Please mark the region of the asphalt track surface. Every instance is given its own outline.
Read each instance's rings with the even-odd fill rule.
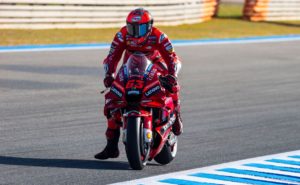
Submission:
[[[0,53],[0,184],[106,184],[151,176],[164,173],[200,167],[270,154],[285,152],[300,149],[300,57],[299,53],[300,41],[287,42],[211,45],[176,47],[177,53],[182,57],[183,67],[180,79],[182,86],[182,110],[184,122],[184,133],[179,139],[179,150],[176,159],[170,164],[166,166],[161,166],[152,161],[143,171],[134,171],[129,169],[123,145],[120,143],[121,154],[119,158],[113,160],[99,161],[93,159],[93,155],[101,150],[106,144],[104,135],[106,124],[102,112],[104,98],[98,92],[103,89],[102,82],[103,71],[100,62],[107,53],[107,50],[85,50],[65,51]]]

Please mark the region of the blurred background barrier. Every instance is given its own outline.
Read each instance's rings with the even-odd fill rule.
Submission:
[[[244,17],[252,21],[269,21],[290,20],[300,20],[300,0],[247,0],[245,1],[244,10]]]
[[[61,28],[102,28],[119,27],[125,25],[126,17],[130,10],[139,7],[143,7],[150,11],[155,18],[155,24],[162,25],[170,25],[189,24],[201,22],[211,19],[216,13],[218,4],[218,0],[112,0],[108,1],[102,0],[0,0],[0,28],[25,29],[38,29]]]

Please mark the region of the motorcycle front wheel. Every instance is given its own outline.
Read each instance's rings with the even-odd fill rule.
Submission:
[[[128,117],[127,121],[127,125],[126,144],[125,146],[127,158],[129,162],[130,167],[135,170],[142,170],[146,164],[147,162],[147,153],[149,150],[149,148],[146,148],[145,145],[143,133],[143,125],[141,122],[141,118],[139,117]]]

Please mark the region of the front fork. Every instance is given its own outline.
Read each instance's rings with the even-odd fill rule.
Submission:
[[[126,144],[127,132],[127,118],[130,117],[141,117],[141,123],[140,123],[143,129],[143,138],[141,138],[145,143],[150,145],[152,143],[153,139],[153,135],[152,128],[153,128],[152,121],[152,108],[150,111],[140,110],[134,110],[126,111],[125,109],[123,116],[122,115],[123,121],[123,128],[122,133],[123,131],[122,137],[123,143]]]

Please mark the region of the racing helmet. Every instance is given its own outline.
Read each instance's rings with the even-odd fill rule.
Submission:
[[[150,33],[152,29],[153,21],[153,19],[150,13],[146,10],[142,8],[139,8],[132,11],[131,11],[127,17],[126,22],[127,33],[131,36],[132,36],[132,40],[135,41],[136,44],[140,44],[144,42],[146,40]]]

